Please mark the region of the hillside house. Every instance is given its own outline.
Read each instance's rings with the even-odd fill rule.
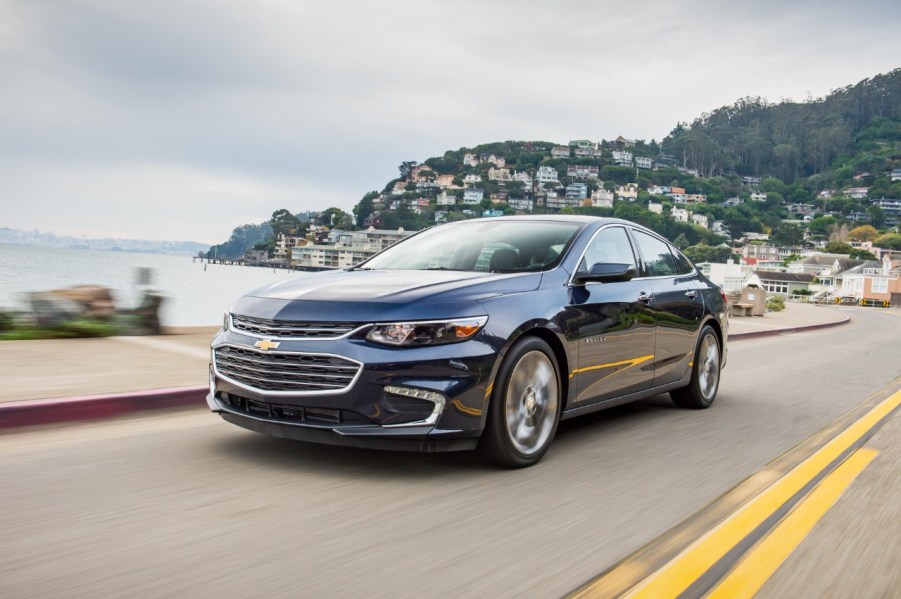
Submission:
[[[588,189],[587,184],[579,182],[574,182],[566,187],[566,198],[582,200],[588,197]]]
[[[624,166],[632,166],[633,161],[633,157],[632,153],[624,151],[612,151],[612,157],[614,161],[617,165]]]
[[[525,188],[531,188],[532,184],[532,177],[525,171],[519,171],[514,173],[512,179],[521,183],[522,183]]]
[[[484,198],[484,190],[480,188],[469,188],[464,191],[463,203],[468,205],[479,204]]]
[[[557,158],[566,158],[570,157],[570,148],[567,146],[554,146],[551,150],[551,156]]]
[[[442,191],[437,197],[436,202],[438,206],[449,206],[453,205],[457,203],[457,198],[455,194]]]
[[[559,176],[557,171],[553,167],[547,166],[542,166],[538,169],[536,177],[537,177],[539,183],[559,183]]]
[[[853,199],[867,199],[869,187],[853,187],[847,188],[844,192],[844,194]]]
[[[435,180],[435,183],[441,188],[448,188],[454,186],[454,178],[455,178],[453,174],[446,174],[442,175],[438,175]]]
[[[691,214],[688,210],[681,208],[672,208],[671,215],[674,220],[678,222],[688,222]]]
[[[567,165],[567,176],[576,179],[597,178],[599,175],[599,167],[595,166],[573,165]]]
[[[612,208],[614,203],[614,192],[601,188],[600,188],[591,193],[591,205],[597,207]]]
[[[642,169],[652,169],[653,165],[653,159],[646,157],[635,157],[635,167]]]
[[[505,168],[490,168],[488,172],[488,179],[491,181],[499,181],[504,182],[513,180],[509,169]]]
[[[638,183],[629,183],[625,185],[616,187],[616,198],[622,201],[626,201],[633,202],[637,200],[638,196]]]

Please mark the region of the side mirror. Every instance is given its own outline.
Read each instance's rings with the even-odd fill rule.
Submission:
[[[594,263],[588,271],[583,271],[577,272],[574,278],[574,283],[580,285],[590,282],[606,282],[627,281],[635,277],[638,273],[636,266],[634,264],[612,263]]]

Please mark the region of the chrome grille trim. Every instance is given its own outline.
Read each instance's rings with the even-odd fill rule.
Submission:
[[[229,318],[232,330],[250,336],[268,339],[333,340],[344,338],[366,326],[368,323],[346,322],[285,321],[279,321],[250,317],[230,313]]]
[[[355,383],[362,372],[362,363],[342,356],[318,353],[275,351],[259,351],[252,347],[226,344],[213,347],[213,367],[217,376],[239,387],[271,396],[301,396],[339,394],[347,392]]]

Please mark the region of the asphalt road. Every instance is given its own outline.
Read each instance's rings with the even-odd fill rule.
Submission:
[[[265,437],[228,425],[207,412],[192,411],[0,435],[0,596],[215,596],[219,597],[482,596],[561,596],[664,532],[901,375],[901,312],[852,309],[852,324],[825,330],[733,342],[716,405],[700,412],[675,409],[665,396],[563,423],[553,449],[537,467],[518,471],[493,470],[468,454],[418,455],[315,446]]]

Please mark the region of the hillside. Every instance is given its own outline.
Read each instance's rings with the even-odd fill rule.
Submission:
[[[416,230],[446,221],[498,214],[574,212],[623,217],[645,224],[683,246],[732,242],[750,232],[770,236],[787,246],[828,240],[847,241],[847,231],[865,223],[883,231],[897,226],[901,211],[891,200],[901,199],[901,68],[837,90],[825,98],[802,102],[783,101],[775,105],[760,98],[745,98],[695,119],[692,123],[680,123],[661,141],[629,140],[517,141],[494,142],[447,151],[441,156],[401,163],[397,176],[380,189],[366,193],[352,211],[357,227]],[[237,230],[229,244],[229,254],[259,243],[265,229],[254,226],[253,235]],[[338,208],[330,208],[323,225],[349,221]],[[287,230],[275,223],[274,232]]]

